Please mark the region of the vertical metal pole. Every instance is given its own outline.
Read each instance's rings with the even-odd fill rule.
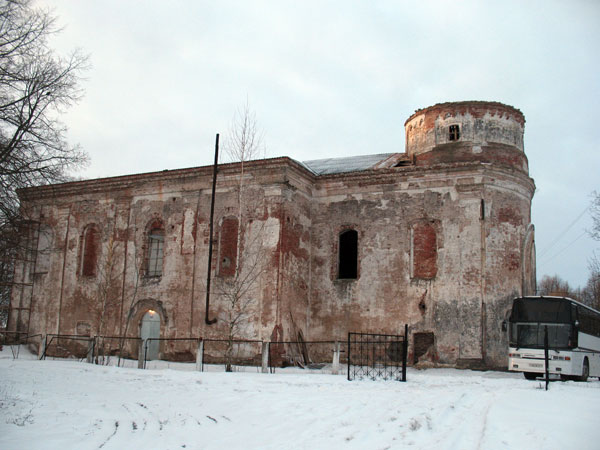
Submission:
[[[88,342],[88,349],[86,357],[86,362],[91,364],[93,361],[93,357],[95,345],[96,336],[93,336]]]
[[[406,368],[407,364],[408,342],[408,326],[409,325],[405,324],[404,335],[403,345],[402,364],[402,381],[405,382],[406,380]]]
[[[144,358],[143,363],[144,367],[142,368],[146,369],[146,360],[147,356],[148,342],[149,339],[145,339],[147,340],[144,340]]]
[[[209,241],[209,248],[207,276],[206,294],[205,323],[209,325],[216,323],[217,319],[209,319],[210,286],[211,282],[211,269],[213,245],[213,235],[214,227],[213,223],[214,217],[214,211],[216,188],[218,158],[219,136],[217,132],[216,136],[215,149],[215,155],[213,171],[212,195],[211,200],[210,221],[209,228],[210,232]]]
[[[202,338],[200,338],[197,343],[196,364],[196,370],[202,372],[203,370],[203,360],[204,346],[204,342]]]
[[[549,362],[548,333],[548,329],[546,324],[544,327],[544,350],[545,372],[545,388],[546,392],[548,390],[549,380]]]
[[[348,333],[348,339],[347,350],[348,354],[347,357],[347,378],[349,382],[351,380],[350,376],[351,356],[351,333]]]

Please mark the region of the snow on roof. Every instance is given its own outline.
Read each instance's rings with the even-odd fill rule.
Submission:
[[[322,175],[343,173],[367,170],[371,168],[383,160],[394,154],[392,153],[383,153],[379,154],[336,158],[331,158],[315,160],[305,161],[301,163],[312,172],[317,175]]]

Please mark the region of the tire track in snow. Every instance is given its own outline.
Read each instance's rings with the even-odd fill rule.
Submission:
[[[118,430],[119,426],[119,421],[115,421],[114,425],[114,429],[113,433],[109,436],[108,437],[98,448],[102,448],[114,437]]]
[[[484,444],[487,427],[487,418],[492,405],[495,399],[495,393],[487,391],[478,391],[474,392],[464,393],[459,397],[452,401],[438,414],[431,418],[431,428],[435,429],[434,438],[431,447],[446,449],[476,449],[485,448]],[[422,431],[417,429],[412,431]]]

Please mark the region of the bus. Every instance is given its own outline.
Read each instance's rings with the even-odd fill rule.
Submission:
[[[544,326],[548,328],[549,374],[559,375],[563,379],[569,379],[586,382],[589,377],[600,377],[600,312],[570,298],[549,296],[528,296],[514,299],[508,325],[509,339],[508,370],[522,372],[526,379],[532,380],[545,374],[544,349]]]

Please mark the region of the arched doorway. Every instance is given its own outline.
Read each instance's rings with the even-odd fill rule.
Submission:
[[[143,340],[160,338],[160,324],[161,326],[160,316],[155,310],[148,310],[142,318],[140,325],[140,338]],[[158,358],[159,348],[159,341],[155,340],[147,341],[146,360],[153,360]]]

